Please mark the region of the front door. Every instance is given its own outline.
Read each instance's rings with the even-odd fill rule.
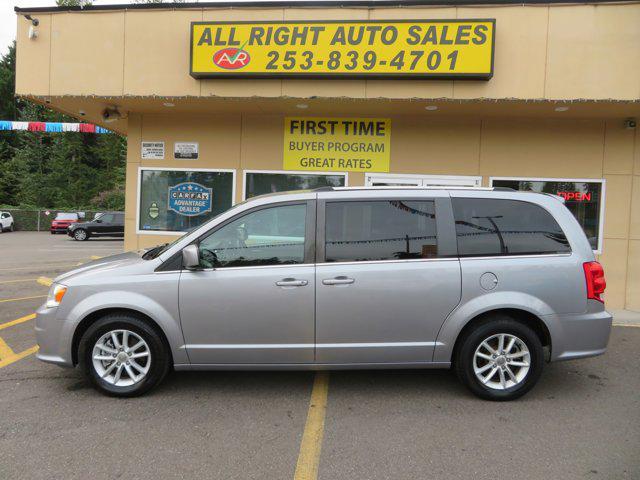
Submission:
[[[452,258],[455,241],[449,198],[443,196],[439,198],[403,198],[348,200],[328,200],[319,204],[319,261],[316,270],[316,361],[320,363],[402,363],[431,361],[438,332],[447,316],[459,302],[461,283],[459,260]]]
[[[234,218],[215,230],[198,243],[202,269],[193,271],[183,270],[180,277],[179,298],[180,316],[188,354],[192,364],[216,364],[311,363],[314,359],[314,318],[315,284],[313,260],[313,245],[315,225],[315,201],[302,201],[258,208]]]

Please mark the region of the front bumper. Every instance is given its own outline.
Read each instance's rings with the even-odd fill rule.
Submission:
[[[558,330],[554,336],[552,344],[551,361],[559,361],[590,357],[605,354],[610,335],[613,317],[605,310],[577,315],[557,315],[549,316],[544,320],[551,320]]]
[[[51,232],[62,233],[66,233],[68,228],[68,226],[51,226],[50,230]]]
[[[64,319],[57,318],[58,308],[48,308],[43,305],[36,310],[35,328],[36,338],[39,348],[36,357],[40,360],[45,362],[67,367],[73,367],[71,352],[73,332],[66,331]]]

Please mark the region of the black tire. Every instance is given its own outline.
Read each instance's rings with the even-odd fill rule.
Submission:
[[[74,230],[73,234],[73,238],[77,241],[85,241],[89,239],[89,234],[85,229],[79,228]]]
[[[505,401],[517,399],[529,391],[539,380],[544,364],[544,354],[541,342],[537,334],[525,324],[505,315],[492,315],[476,325],[461,338],[454,360],[454,368],[459,379],[466,386],[476,395],[484,399],[496,401]],[[529,352],[530,359],[529,364],[529,370],[524,378],[515,385],[502,390],[490,387],[482,383],[474,371],[474,357],[477,349],[484,340],[494,335],[504,334],[514,335],[525,344]]]
[[[145,322],[134,316],[123,314],[109,314],[92,324],[83,335],[79,345],[78,357],[81,369],[97,390],[109,396],[124,397],[135,397],[145,393],[157,385],[163,380],[170,368],[170,353],[166,344],[158,333]],[[151,365],[145,377],[138,382],[128,386],[117,386],[106,381],[98,374],[93,364],[92,352],[95,344],[102,336],[111,331],[119,329],[125,329],[138,335],[146,342],[149,348]]]

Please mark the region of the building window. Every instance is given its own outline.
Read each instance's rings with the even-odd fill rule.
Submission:
[[[328,202],[325,209],[326,221],[325,262],[371,261],[432,258],[437,256],[437,246],[435,208],[434,201],[388,200],[390,201],[362,201]]]
[[[153,169],[140,169],[138,217],[138,228],[140,233],[151,232],[183,232],[200,225],[233,206],[235,179],[234,171],[209,170]]]
[[[453,198],[452,203],[455,221],[459,257],[546,254],[569,253],[571,250],[566,236],[551,214],[541,207],[528,202],[513,200],[466,198]]]
[[[498,187],[507,187],[515,190],[554,194],[563,197],[567,206],[582,227],[595,253],[602,253],[602,232],[603,228],[602,219],[604,208],[604,180],[556,179],[509,178],[491,178],[491,186]]]
[[[259,171],[245,171],[245,179],[244,198],[246,199],[265,194],[286,191],[312,189],[323,187],[338,187],[346,185],[346,174],[341,173],[319,174],[315,173]]]

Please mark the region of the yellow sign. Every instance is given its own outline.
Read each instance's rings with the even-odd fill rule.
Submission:
[[[284,170],[341,171],[389,172],[391,123],[391,119],[359,118],[329,118],[289,117],[284,121]]]
[[[493,63],[495,32],[495,19],[447,20],[284,22],[191,22],[191,75],[197,78],[246,77],[262,78],[285,77],[308,78],[337,77],[360,78],[463,78],[489,79],[493,74]]]

